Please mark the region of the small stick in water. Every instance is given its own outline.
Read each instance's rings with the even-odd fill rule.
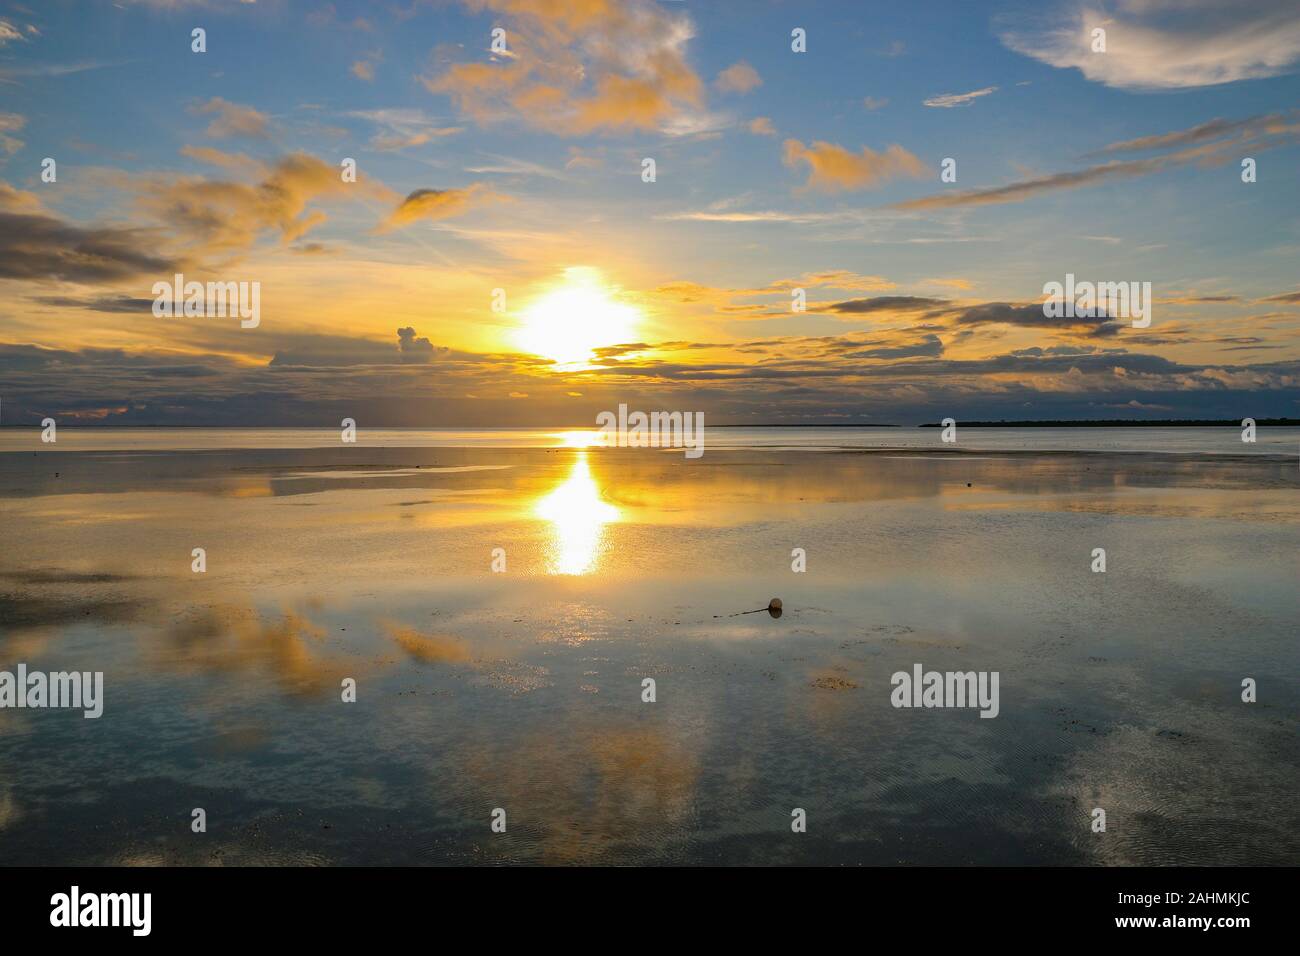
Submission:
[[[755,613],[766,611],[774,618],[779,618],[782,614],[782,601],[778,598],[772,598],[766,607],[744,612],[740,612],[727,616],[741,616],[746,614]]]

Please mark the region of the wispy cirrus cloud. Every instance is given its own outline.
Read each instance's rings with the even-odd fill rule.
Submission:
[[[1235,161],[1246,147],[1256,151],[1294,143],[1300,136],[1300,124],[1279,114],[1234,121],[1215,120],[1185,130],[1134,139],[1105,146],[1100,154],[1156,150],[1163,147],[1180,146],[1184,148],[1151,157],[1111,161],[1080,169],[1029,178],[1001,186],[946,192],[894,204],[891,208],[899,210],[920,210],[1014,203],[1057,191],[1078,188],[1107,181],[1138,177],[1175,167],[1193,164],[1212,166]]]
[[[971,105],[978,98],[989,95],[997,91],[998,87],[991,86],[964,93],[952,93],[937,95],[923,100],[923,106],[937,108],[951,108]]]
[[[369,142],[370,148],[382,152],[394,152],[423,145],[435,140],[455,135],[464,131],[464,127],[444,124],[419,109],[405,108],[378,108],[345,112],[341,116],[364,120],[375,125],[376,131]]]
[[[1294,130],[1295,114],[1278,113],[1254,116],[1236,120],[1214,119],[1189,128],[1162,134],[1151,135],[1109,144],[1092,155],[1149,151],[1188,146],[1222,139],[1232,134],[1242,134],[1261,135]]]
[[[13,78],[32,77],[41,78],[66,76],[94,70],[117,67],[135,62],[131,60],[110,60],[86,59],[64,63],[44,63],[4,64],[0,65],[0,81],[12,82]]]

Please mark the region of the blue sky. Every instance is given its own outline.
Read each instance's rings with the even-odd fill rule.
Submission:
[[[1268,0],[1221,9],[1202,0],[1129,0],[1108,4],[690,2],[501,0],[431,3],[263,3],[0,3],[0,156],[11,267],[0,269],[0,387],[16,420],[38,420],[50,408],[81,421],[252,424],[246,394],[274,396],[297,424],[355,402],[396,424],[578,424],[620,401],[662,402],[736,421],[885,420],[928,418],[1296,415],[1296,290],[1300,11]],[[1141,332],[1110,321],[1059,329],[1032,318],[1044,285],[1072,272],[1083,280],[1152,282],[1156,322]],[[209,318],[160,325],[141,302],[176,269],[201,280],[259,280],[268,316],[255,330]],[[519,352],[519,340],[578,275],[600,293],[556,335],[584,348],[584,363]],[[89,238],[112,244],[111,267],[86,269],[67,248]],[[637,309],[633,341],[615,340],[601,302]],[[327,173],[346,157],[358,161],[359,189],[339,188]],[[506,29],[507,54],[489,51],[493,27]],[[42,158],[58,160],[58,182],[40,180]],[[807,53],[791,52],[792,28],[807,30]],[[1242,157],[1257,160],[1257,182],[1241,182]],[[808,311],[790,311],[793,287],[807,290]],[[956,183],[939,181],[942,159],[956,159]],[[207,52],[191,52],[192,28],[206,29]],[[1088,48],[1096,24],[1106,29],[1107,51]],[[498,287],[512,303],[502,314],[488,307]],[[640,178],[645,157],[657,163],[653,184]]]

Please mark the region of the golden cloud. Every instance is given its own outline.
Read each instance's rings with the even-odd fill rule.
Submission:
[[[637,129],[652,130],[688,116],[702,105],[703,83],[685,60],[685,45],[694,34],[689,18],[631,0],[466,0],[469,7],[509,14],[508,55],[496,55],[493,62],[455,64],[439,75],[421,77],[429,92],[449,95],[461,112],[481,124],[513,119],[552,133],[571,134]]]
[[[422,220],[436,221],[461,215],[474,206],[500,197],[482,184],[476,183],[462,189],[418,189],[410,193],[379,226],[376,231],[385,232]]]
[[[808,164],[810,172],[805,188],[830,192],[871,188],[898,176],[923,177],[927,170],[919,158],[896,143],[879,152],[863,147],[860,153],[854,153],[838,145],[820,141],[804,146],[799,140],[789,139],[784,142],[784,163],[792,168],[803,162]]]

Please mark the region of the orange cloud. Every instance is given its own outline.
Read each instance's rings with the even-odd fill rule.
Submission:
[[[870,188],[897,176],[920,177],[926,175],[926,168],[919,158],[897,144],[890,145],[881,153],[866,147],[856,154],[836,144],[818,141],[806,148],[799,140],[789,139],[784,142],[784,161],[787,166],[794,167],[805,161],[811,169],[805,188],[829,192]]]
[[[377,228],[376,232],[385,232],[422,220],[441,220],[461,215],[472,207],[496,197],[488,187],[475,183],[463,189],[418,189],[410,193]]]
[[[655,130],[690,115],[702,106],[703,82],[685,61],[685,46],[694,33],[687,17],[628,0],[465,0],[470,7],[509,14],[508,55],[487,63],[454,64],[439,75],[420,78],[429,92],[448,95],[461,113],[481,124],[512,120],[558,134],[584,134],[598,131]]]
[[[36,194],[15,188],[4,182],[0,182],[0,210],[11,211],[21,213],[45,213],[42,202]]]
[[[286,155],[268,169],[261,169],[262,179],[256,184],[190,177],[146,180],[141,187],[143,204],[155,217],[188,236],[195,244],[212,251],[250,246],[263,230],[278,229],[284,242],[292,242],[326,219],[324,212],[307,209],[310,203],[321,197],[358,195],[369,190],[365,183],[344,184],[339,169],[303,152]],[[189,153],[209,162],[222,159],[233,164],[238,158],[212,151]],[[392,194],[380,186],[379,194]]]

